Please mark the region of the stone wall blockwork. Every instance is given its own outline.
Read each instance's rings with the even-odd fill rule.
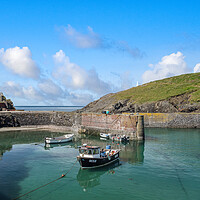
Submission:
[[[200,128],[200,113],[138,113],[144,116],[144,127],[150,127],[167,128]]]
[[[73,113],[67,112],[44,111],[43,111],[15,111],[11,112],[0,112],[0,127],[8,127],[27,126],[34,126],[47,125],[62,126],[71,127],[80,125],[80,121],[81,119],[80,114]]]

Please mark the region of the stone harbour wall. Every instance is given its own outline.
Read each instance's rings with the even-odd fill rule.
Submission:
[[[109,115],[105,114],[85,113],[68,112],[46,111],[0,111],[0,127],[27,127],[34,126],[32,127],[46,126],[63,127],[76,132],[85,132],[94,134],[98,134],[101,132],[106,132],[129,135],[133,139],[138,139],[136,140],[144,139],[144,127],[172,128],[200,128],[200,113],[139,113],[138,115],[129,113],[119,114],[113,114]]]
[[[80,122],[81,118],[80,114],[73,113],[67,112],[44,111],[14,111],[10,112],[6,111],[8,112],[0,112],[0,127],[9,127],[28,126],[36,126],[47,125],[60,126],[71,127],[80,126],[81,120]]]
[[[114,115],[100,114],[82,113],[82,114],[74,112],[67,112],[45,111],[7,111],[5,112],[0,112],[0,127],[32,127],[49,126],[51,129],[51,126],[58,127],[64,127],[70,130],[76,131],[80,133],[85,133],[98,134],[102,131],[104,132],[109,131],[110,133],[117,134],[127,135],[132,139],[140,140],[144,139],[144,130],[143,117],[134,115]]]
[[[82,121],[81,126],[82,124],[82,130],[85,130],[85,132],[95,131],[97,135],[101,132],[103,132],[116,133],[124,135],[129,136],[132,140],[137,139],[137,140],[144,139],[144,131],[143,116],[138,115],[126,114],[128,115],[118,114],[111,114],[113,115],[105,114],[86,113],[82,113]]]
[[[150,127],[167,128],[200,128],[200,113],[138,113],[144,116],[144,127]]]

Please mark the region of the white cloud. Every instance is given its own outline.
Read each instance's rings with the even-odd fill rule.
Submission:
[[[47,95],[51,96],[56,98],[64,96],[63,95],[63,90],[55,83],[51,80],[49,79],[44,79],[46,80],[42,80],[39,84],[38,82],[38,87],[41,91]]]
[[[63,84],[69,87],[72,87],[76,89],[83,89],[85,82],[86,82],[87,74],[85,71],[76,64],[75,63],[71,63],[69,59],[61,49],[59,52],[58,52],[53,56],[54,60],[58,67],[55,72],[54,75],[56,78],[62,80]]]
[[[194,69],[194,73],[200,72],[200,63],[199,63],[195,65]]]
[[[94,32],[92,28],[88,26],[87,31],[89,33],[85,34],[81,33],[76,30],[70,25],[66,26],[68,27],[64,27],[64,32],[66,37],[71,44],[79,48],[86,49],[93,48],[97,49],[101,48],[106,49],[111,49],[116,50],[119,52],[127,53],[128,54],[135,58],[142,58],[144,55],[144,53],[140,51],[140,49],[136,47],[134,48],[129,45],[126,41],[117,41],[103,37],[98,34]]]
[[[131,74],[130,71],[125,71],[127,72],[122,73],[120,77],[121,79],[121,90],[125,90],[130,88],[133,87],[133,78],[131,78]]]
[[[9,81],[3,84],[1,84],[0,90],[3,91],[5,91],[8,96],[13,96],[20,97],[24,98],[24,93],[23,93],[21,85],[16,83],[12,81]]]
[[[132,87],[133,87],[133,80],[134,82],[132,75],[130,71],[124,71],[124,72],[120,74],[120,73],[115,72],[111,72],[111,74],[115,76],[118,79],[116,80],[115,81],[115,86],[117,82],[118,82],[117,86],[114,89],[114,91],[118,92],[119,91],[128,89]]]
[[[71,62],[70,61],[69,59],[61,49],[60,51],[56,53],[53,57],[57,67],[56,71],[53,74],[55,78],[59,80],[67,87],[73,89],[79,90],[79,89],[83,90],[87,90],[94,93],[99,94],[105,94],[111,91],[110,85],[100,79],[97,73],[94,69],[87,71],[76,64]]]
[[[22,99],[26,99],[36,101],[43,101],[44,99],[43,95],[37,90],[31,86],[30,86],[26,88],[17,83],[13,81],[9,81],[5,83],[0,87],[1,92],[2,91],[5,91],[3,92],[7,94],[6,95],[13,97],[17,97]]]
[[[30,86],[27,88],[24,87],[22,88],[25,98],[31,99],[31,100],[40,102],[45,101],[45,99],[41,92],[37,90],[32,86]]]
[[[39,78],[40,74],[40,71],[36,64],[32,59],[32,55],[31,52],[28,47],[23,47],[21,50],[20,47],[13,47],[15,48],[10,48],[5,51],[4,52],[4,48],[0,49],[0,62],[6,67],[13,73],[21,76],[35,79]]]
[[[68,25],[68,26],[64,28],[66,35],[69,41],[74,45],[79,48],[96,48],[101,46],[102,42],[100,36],[94,32],[92,28],[88,26],[88,32],[87,34],[83,34],[78,32],[70,25]]]
[[[0,85],[0,91],[4,93],[5,95],[13,100],[14,104],[17,102],[24,102],[25,105],[68,105],[71,103],[74,105],[85,105],[94,100],[93,95],[86,93],[71,92],[71,93],[68,92],[63,90],[51,80],[48,80],[48,79],[38,84],[38,88],[34,88],[33,86],[29,86],[25,87],[13,81],[9,81]]]
[[[114,43],[113,47],[114,47],[120,51],[128,53],[130,55],[135,58],[142,58],[145,54],[145,53],[140,51],[140,49],[136,47],[134,48],[130,46],[127,42],[123,41],[118,41],[120,42],[114,42],[113,45]]]
[[[184,57],[182,53],[180,52],[176,52],[178,53],[173,53],[169,55],[163,57],[159,63],[155,65],[150,64],[150,68],[151,66],[152,70],[145,71],[143,75],[142,74],[143,83],[161,79],[169,77],[186,73],[189,71],[187,67],[187,65],[185,61],[184,62]]]
[[[95,100],[94,99],[92,95],[90,94],[85,94],[87,93],[82,94],[76,93],[70,93],[70,99],[73,105],[78,105],[83,106],[81,105],[86,105],[91,102]]]

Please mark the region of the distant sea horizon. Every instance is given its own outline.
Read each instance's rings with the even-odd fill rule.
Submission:
[[[77,110],[82,108],[85,106],[15,106],[16,110],[32,111],[62,111],[69,112]]]

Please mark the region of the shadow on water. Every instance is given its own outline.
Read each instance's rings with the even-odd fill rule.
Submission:
[[[77,149],[79,145],[85,143],[89,144],[98,145],[104,149],[109,143],[114,148],[121,149],[120,161],[125,162],[132,164],[142,164],[144,160],[144,142],[138,141],[132,141],[127,143],[113,142],[111,140],[107,141],[103,141],[98,138],[100,137],[93,136],[88,139],[83,137],[79,138],[74,142],[66,143],[62,144],[45,146],[40,143],[43,143],[46,136],[53,137],[63,135],[63,133],[58,133],[43,131],[19,131],[15,132],[8,132],[0,134],[0,187],[0,199],[5,200],[14,198],[20,195],[21,188],[20,183],[29,176],[30,168],[26,164],[35,149],[35,144],[40,145],[46,150],[50,150],[53,148],[58,148],[63,146]],[[119,161],[108,166],[94,170],[82,170],[80,169],[77,176],[77,180],[83,189],[87,189],[95,186],[100,184],[100,178],[103,174],[108,173],[115,173],[114,167],[119,166]],[[17,144],[34,144],[27,146],[21,146]]]
[[[96,136],[92,136],[88,138],[88,136],[80,135],[75,138],[75,142],[57,145],[52,145],[44,147],[44,139],[46,135],[50,137],[62,135],[64,133],[38,132],[36,131],[0,133],[0,200],[5,200],[14,198],[20,195],[20,192],[26,191],[26,187],[31,189],[34,180],[36,185],[41,185],[40,181],[44,182],[48,181],[49,174],[56,173],[72,166],[72,162],[78,153],[77,147],[85,143],[89,145],[96,145],[105,148],[108,144],[114,148],[121,149],[120,158],[121,167],[115,163],[102,168],[86,170],[82,170],[76,167],[76,171],[69,172],[71,174],[57,184],[53,184],[48,190],[44,190],[33,195],[32,197],[41,199],[43,194],[43,199],[55,199],[59,195],[66,199],[69,195],[73,200],[73,195],[77,196],[77,200],[83,197],[83,191],[88,190],[91,188],[100,193],[105,183],[113,182],[117,178],[121,177],[120,182],[113,185],[117,186],[124,187],[121,195],[130,194],[130,197],[141,197],[146,195],[152,199],[172,199],[178,196],[183,199],[198,199],[199,191],[199,153],[200,129],[196,130],[158,129],[145,129],[146,138],[145,145],[143,141],[131,141],[127,143],[113,142],[110,140],[101,140]],[[123,177],[134,172],[136,190],[133,189],[131,184],[124,182]],[[44,176],[40,176],[40,169],[46,170]],[[93,192],[85,192],[85,198]],[[110,192],[108,198],[112,198],[114,194]],[[31,199],[27,195],[24,199]],[[115,191],[118,196],[118,187]],[[146,162],[143,166],[144,161],[144,155]],[[40,144],[43,148],[37,147]],[[36,146],[35,143],[41,143]],[[163,198],[162,194],[166,194]]]
[[[3,200],[10,200],[10,198],[9,198],[3,194],[1,192],[0,194],[0,199]]]
[[[11,199],[19,195],[19,191],[21,190],[21,186],[18,184],[22,181],[29,175],[29,169],[30,168],[26,167],[25,161],[28,160],[33,150],[33,148],[27,148],[26,151],[22,151],[18,150],[12,151],[15,145],[20,144],[24,144],[39,143],[44,141],[45,136],[56,136],[63,135],[63,133],[54,133],[42,131],[38,132],[38,131],[16,131],[14,132],[10,132],[0,133],[0,189],[0,199],[3,200]]]
[[[22,156],[17,154],[19,152],[12,152],[14,153],[5,154],[2,160],[0,160],[0,185],[0,199],[2,200],[11,199],[18,195],[21,188],[19,185],[19,182],[26,178],[28,176],[28,172],[29,170],[25,165],[26,155]],[[26,152],[29,153],[31,152]]]
[[[92,188],[101,184],[100,179],[101,176],[106,173],[113,174],[115,173],[115,168],[121,165],[118,159],[116,162],[102,168],[94,169],[84,169],[84,170],[80,168],[78,173],[77,176],[77,180],[79,184],[83,189],[83,191],[85,191],[90,188]]]

